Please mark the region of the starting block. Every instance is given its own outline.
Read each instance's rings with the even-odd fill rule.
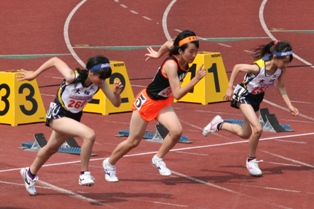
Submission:
[[[47,141],[43,133],[38,133],[34,134],[35,141],[33,142],[22,142],[22,147],[20,147],[26,151],[30,151],[37,152],[47,144]],[[81,155],[80,154],[81,150],[81,148],[73,137],[69,137],[60,147],[58,150],[58,152]],[[92,153],[92,156],[96,156],[97,154]]]
[[[268,108],[262,108],[264,109],[260,109],[260,114],[259,119],[263,127],[264,132],[265,131],[272,132],[292,132],[295,130],[291,130],[290,125],[288,124],[280,124],[275,115],[276,114],[270,114]],[[232,123],[241,125],[243,124],[243,120],[231,119],[225,119],[224,122]]]
[[[146,139],[146,141],[155,142],[159,142],[161,143],[168,133],[168,130],[160,123],[156,125],[156,131],[146,131],[143,136],[144,139]],[[128,137],[129,135],[129,130],[120,130],[118,134],[115,136],[122,137]],[[182,143],[184,143],[189,144],[193,142],[191,141],[189,141],[187,136],[181,136],[180,140],[177,142]]]

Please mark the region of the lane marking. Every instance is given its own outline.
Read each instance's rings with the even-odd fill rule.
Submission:
[[[265,187],[253,185],[240,184],[236,183],[225,182],[225,184],[228,184],[241,186],[250,187],[262,189],[271,190],[283,192],[299,193],[301,193],[301,191],[295,190],[290,190],[281,188],[269,187]]]
[[[256,201],[264,203],[264,204],[273,206],[281,208],[290,209],[289,207],[284,206],[272,203],[268,201],[267,202],[260,199],[260,198],[247,195],[243,193],[238,192],[224,187],[211,183],[186,175],[182,173],[181,173],[171,170],[175,175],[185,178],[198,183],[215,188],[221,190],[234,194],[241,196],[243,196],[250,199],[254,199]]]
[[[314,168],[314,165],[309,164],[296,160],[295,160],[291,158],[285,157],[281,155],[270,152],[263,150],[261,150],[261,152],[277,157],[282,159],[296,163],[310,168]]]
[[[69,25],[71,20],[75,13],[87,0],[82,0],[79,4],[78,3],[70,13],[65,22],[63,32],[65,42],[67,47],[70,52],[70,53],[79,64],[84,68],[85,68],[85,64],[79,57],[74,50],[71,44],[69,36]]]
[[[289,141],[291,140],[287,141],[289,140],[284,140],[276,139],[275,141],[285,142],[290,143],[303,144],[309,144],[307,142],[299,141]]]
[[[180,151],[197,149],[201,149],[206,148],[223,146],[239,144],[246,143],[248,143],[248,140],[243,140],[239,141],[236,141],[223,143],[217,144],[204,145],[187,147],[174,149],[171,149],[170,152]],[[269,137],[265,138],[261,138],[260,141],[265,141],[278,139],[282,138],[286,138],[308,136],[314,135],[314,132],[309,132],[311,133],[298,134],[283,136]],[[72,164],[79,163],[80,163],[80,159],[76,161],[72,161],[57,163],[46,164],[42,167],[47,167]],[[132,154],[128,154],[123,157],[126,157],[142,156],[147,155],[154,154],[157,152],[155,151],[148,151],[150,152],[145,152]],[[0,170],[0,174],[1,173],[20,170],[22,168],[14,168],[10,169],[6,169]],[[104,158],[94,158],[89,161],[97,161],[104,160]],[[306,163],[302,164],[309,166],[313,166]],[[297,162],[301,164],[302,162],[299,161]]]
[[[259,16],[260,22],[262,26],[262,27],[265,32],[272,40],[276,40],[276,39],[272,34],[268,28],[265,21],[264,16],[264,12],[265,6],[268,0],[263,0],[260,6],[259,12]],[[294,58],[295,58],[307,65],[313,65],[313,64],[303,59],[297,55],[298,54],[293,53]],[[314,68],[314,66],[309,66],[313,68]]]
[[[301,165],[291,164],[284,163],[274,162],[270,162],[264,161],[263,163],[275,164],[276,165],[281,165],[295,167],[301,167]]]
[[[162,26],[165,36],[168,41],[171,41],[172,39],[172,38],[169,33],[168,29],[167,22],[168,15],[172,7],[176,2],[176,0],[172,0],[164,12],[162,19]]]
[[[72,54],[66,53],[62,54],[18,54],[4,55],[0,55],[0,58],[9,59],[26,59],[39,58],[46,57],[63,56],[68,56]]]
[[[95,205],[103,205],[105,204],[101,202],[84,196],[73,192],[69,190],[64,189],[59,187],[43,181],[40,180],[37,182],[47,187],[51,188],[51,189],[60,193],[67,194],[65,195],[71,196],[75,198],[89,202],[90,202]],[[108,206],[107,203],[106,206]]]

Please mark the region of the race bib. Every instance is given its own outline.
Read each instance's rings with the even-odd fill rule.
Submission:
[[[141,93],[137,98],[135,102],[134,101],[134,106],[139,110],[140,110],[143,104],[147,101],[145,96]]]

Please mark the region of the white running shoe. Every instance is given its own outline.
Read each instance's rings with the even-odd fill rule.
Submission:
[[[204,128],[202,133],[204,137],[205,136],[206,136],[211,133],[218,131],[217,124],[218,126],[218,124],[223,122],[223,118],[222,120],[221,116],[218,115],[214,117],[208,125]]]
[[[35,186],[35,181],[39,180],[38,179],[38,176],[35,176],[35,177],[33,180],[30,176],[29,178],[28,172],[29,168],[22,168],[21,170],[20,168],[20,173],[24,181],[26,190],[28,191],[30,195],[35,195],[37,194]]]
[[[86,186],[92,186],[94,185],[94,181],[95,179],[91,174],[89,171],[85,171],[84,173],[79,176],[79,185]]]
[[[248,161],[248,158],[246,161],[246,166],[249,172],[252,176],[260,176],[262,175],[262,171],[260,169],[258,165],[259,162],[262,162],[262,160],[258,161],[255,159]]]
[[[153,159],[152,157],[152,162],[153,166],[157,167],[159,171],[160,175],[165,176],[169,176],[171,175],[171,171],[167,168],[165,163],[162,158],[158,158],[157,155],[154,155]]]
[[[119,180],[116,175],[116,166],[110,164],[109,162],[109,158],[107,158],[103,161],[102,165],[104,169],[105,175],[105,177],[106,181],[111,182],[118,182]]]

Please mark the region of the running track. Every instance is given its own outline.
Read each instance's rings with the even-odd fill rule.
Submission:
[[[38,196],[30,197],[25,190],[19,174],[19,168],[30,165],[36,154],[17,149],[23,141],[33,141],[32,134],[42,131],[48,138],[50,131],[43,123],[22,125],[15,127],[1,124],[0,181],[1,187],[0,208],[115,208],[297,208],[309,208],[314,204],[313,159],[314,114],[311,108],[313,104],[313,67],[298,67],[290,69],[286,79],[286,85],[290,98],[302,115],[293,118],[288,112],[276,89],[269,89],[262,107],[266,107],[279,118],[281,123],[290,125],[296,132],[275,134],[265,131],[259,145],[258,158],[265,160],[260,165],[264,173],[263,178],[251,178],[244,167],[244,163],[247,152],[247,142],[225,132],[219,132],[207,138],[202,137],[201,129],[216,114],[229,118],[241,118],[239,112],[229,107],[228,102],[206,105],[175,103],[175,108],[183,124],[184,132],[193,143],[188,145],[179,143],[166,157],[167,164],[173,172],[172,177],[162,178],[150,164],[151,158],[158,148],[159,144],[145,141],[118,163],[118,175],[121,181],[115,185],[104,181],[101,161],[125,138],[113,137],[121,129],[127,129],[131,113],[123,113],[106,116],[85,113],[82,121],[96,130],[97,139],[93,152],[99,154],[90,163],[91,172],[96,178],[96,185],[92,188],[81,187],[76,183],[79,169],[79,156],[59,153],[53,156],[39,174]],[[59,56],[74,68],[79,67],[87,58],[96,54],[105,54],[112,60],[125,61],[135,94],[148,83],[158,67],[160,60],[143,61],[147,46],[157,46],[177,35],[179,31],[186,29],[194,30],[202,39],[200,51],[219,51],[223,56],[225,67],[229,72],[235,63],[248,63],[252,61],[248,53],[256,45],[266,43],[272,39],[289,40],[294,47],[295,57],[292,65],[311,65],[313,61],[313,30],[311,26],[313,2],[308,0],[299,3],[291,1],[287,3],[271,0],[255,1],[245,0],[238,4],[234,1],[216,1],[208,0],[152,1],[102,0],[32,1],[5,0],[2,4],[0,51],[1,69],[34,69],[51,56]],[[61,79],[57,71],[50,70],[37,79],[46,109],[54,96]],[[155,124],[151,123],[149,129],[153,130]]]

